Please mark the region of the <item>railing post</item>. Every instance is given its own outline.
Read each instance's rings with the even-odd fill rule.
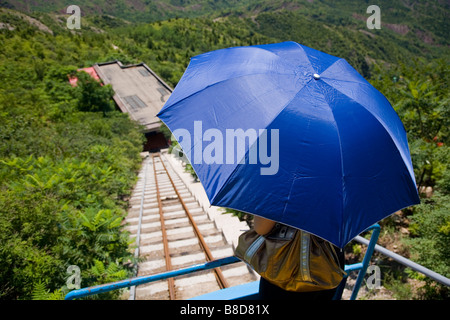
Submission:
[[[363,259],[361,270],[360,270],[353,290],[351,295],[350,300],[355,300],[359,291],[361,285],[365,275],[374,251],[376,243],[378,239],[380,231],[380,227],[378,224],[374,224],[366,230],[373,230],[369,244]]]

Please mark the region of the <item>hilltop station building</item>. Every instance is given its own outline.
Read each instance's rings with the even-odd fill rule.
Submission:
[[[144,146],[144,151],[154,152],[159,150],[168,146],[167,141],[160,130],[161,121],[155,115],[160,111],[172,92],[172,89],[161,79],[144,63],[124,66],[121,61],[115,61],[95,64],[92,68],[81,69],[87,72],[93,77],[102,80],[104,84],[111,84],[115,94],[113,98],[116,104],[121,111],[129,114],[130,118],[136,121],[145,127],[145,135],[147,140]]]

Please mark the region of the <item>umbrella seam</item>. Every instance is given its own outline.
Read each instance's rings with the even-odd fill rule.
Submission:
[[[308,54],[305,51],[303,47],[303,46],[296,42],[293,42],[300,48],[301,48],[309,62],[312,69],[317,72],[319,71],[313,69],[313,64],[309,58]],[[347,61],[343,58],[339,58],[341,57],[332,56],[338,59],[331,64],[324,70],[321,73],[321,75],[325,72],[331,67],[338,62],[342,60]],[[307,48],[311,49],[316,50],[314,49],[309,47]]]
[[[360,103],[355,100],[344,92],[343,92],[326,81],[327,77],[325,77],[324,82],[330,87],[339,92],[356,103],[361,106],[379,122],[385,129],[388,133],[390,138],[397,147],[396,140],[390,130],[388,126],[378,117],[371,112],[367,107]],[[378,90],[371,85],[365,78],[361,77],[363,81],[339,80],[337,81],[342,81],[355,83],[360,85],[364,85],[372,88],[376,90],[380,95],[391,107],[393,109],[392,105],[388,99]],[[406,168],[409,173],[410,179],[415,186],[416,184],[414,177],[413,179],[414,174],[406,164],[406,162],[409,162],[407,155],[403,155],[399,148],[396,148],[402,159]],[[341,58],[329,66],[324,72],[326,71],[336,63],[339,62],[345,62],[354,69],[345,59]],[[406,131],[403,124],[402,122],[404,132]],[[406,145],[409,151],[408,143]],[[355,70],[358,75],[360,74]]]
[[[213,86],[222,82],[246,76],[261,74],[268,74],[264,72],[265,73],[257,73],[244,75],[236,77],[230,78],[216,82],[205,87],[193,93],[171,105],[166,108],[163,107],[164,110],[161,110],[157,115],[158,117],[164,113],[167,109],[196,94],[206,89],[211,86]],[[290,63],[290,62],[274,52],[260,46],[252,46],[248,47],[237,47],[245,49],[250,48],[266,51],[278,58],[281,61],[290,65],[294,70],[297,65]],[[312,64],[306,53],[301,45],[296,42],[292,41],[285,41],[288,43],[292,43],[297,45],[302,51],[307,58],[311,68],[314,71]],[[226,50],[234,48],[227,48],[223,49],[218,50]],[[183,76],[179,82],[183,81],[184,74]],[[191,60],[200,56],[199,55],[192,58]],[[282,73],[276,73],[282,75]],[[170,96],[169,98],[168,103],[170,100]],[[188,71],[189,65],[187,69]]]
[[[325,81],[324,82],[326,85],[342,94],[351,100],[365,109],[372,117],[376,119],[376,120],[388,133],[389,137],[393,143],[396,147],[396,150],[399,154],[408,172],[410,173],[409,176],[412,182],[416,185],[415,180],[411,177],[411,173],[409,169],[406,165],[406,161],[410,161],[407,159],[405,159],[402,153],[397,146],[399,143],[394,138],[392,133],[388,126],[384,123],[384,121],[372,113],[368,108],[337,88],[336,88],[330,84]],[[385,98],[383,94],[377,90],[380,94],[383,98],[384,97],[391,107],[392,109],[392,106],[389,101]],[[408,149],[409,149],[408,143],[407,145]]]
[[[267,129],[285,109],[299,94],[307,85],[309,83],[312,81],[312,77],[311,79],[307,81],[301,89],[299,89],[292,99],[289,100],[273,118],[268,124],[266,127]],[[215,202],[216,198],[220,195],[224,187],[235,173],[239,165],[236,165],[236,166],[230,174],[226,181],[224,183],[220,188],[220,189],[216,194],[211,200],[211,204]],[[260,136],[259,134],[257,138],[255,141],[248,149],[244,155],[244,159],[246,157],[250,150],[253,145],[258,142]],[[283,213],[284,215],[284,210]]]
[[[258,98],[270,94],[275,91],[279,90],[280,87],[278,86],[277,88],[273,88],[273,89],[266,92],[258,96]],[[245,104],[242,105],[241,108],[246,106],[252,103],[258,99],[256,98],[250,101]],[[219,127],[216,116],[215,112],[214,115],[215,121],[218,127]],[[227,117],[223,118],[223,120],[225,120],[233,116],[233,114],[231,114]],[[282,110],[275,116],[276,117]],[[248,153],[244,154],[244,159],[245,157],[245,155]],[[282,109],[286,107],[284,106],[283,106]],[[259,134],[258,137],[259,139]],[[249,148],[251,147],[250,145]],[[242,160],[241,158],[240,160]],[[253,144],[252,145],[253,147]]]
[[[395,149],[397,153],[403,161],[401,161],[402,167],[403,165],[408,172],[410,171],[406,165],[405,160],[390,132],[382,121],[363,105],[331,85],[325,81],[323,82],[332,89],[337,91],[342,94],[355,103],[359,105],[364,108],[368,114],[374,118],[388,133],[389,137],[396,148]],[[334,125],[336,128],[338,136],[341,158],[341,163],[343,190],[344,192],[345,186],[345,180],[343,155],[342,151],[341,140],[338,126],[336,121],[334,121]],[[344,193],[343,191],[342,200],[342,207],[341,218],[344,222]],[[415,186],[415,182],[412,178],[410,174],[407,175],[411,181]],[[334,119],[335,119],[333,110],[334,109],[330,108],[332,114]],[[341,242],[345,239],[341,239],[340,242]],[[325,95],[322,94],[326,100]]]
[[[294,177],[291,183],[290,190],[289,188],[289,193],[287,197],[286,202],[281,215],[282,219],[283,219],[284,216],[287,209],[287,206],[289,202],[292,192],[292,189],[295,182],[296,178]]]
[[[166,107],[164,105],[163,109],[156,115],[159,117],[164,114],[168,110],[170,110],[173,106],[177,105],[185,100],[203,92],[203,91],[222,83],[232,80],[233,80],[249,76],[262,75],[264,75],[272,73],[280,75],[293,75],[291,74],[286,73],[286,74],[282,73],[272,72],[266,73],[262,72],[258,72],[258,73],[247,74],[226,79],[216,82],[205,87],[185,97]]]
[[[360,75],[358,71],[351,66],[346,59],[342,58],[340,58],[334,62],[329,66],[321,73],[321,77],[323,77],[323,79],[330,79],[335,80],[341,82],[350,82],[355,83],[360,85],[364,85],[368,86],[373,87],[365,78]],[[336,64],[338,63],[346,63],[354,70],[356,74],[360,76],[360,81],[351,80],[347,79],[336,79],[329,77],[326,76],[328,75],[323,75],[323,74]]]
[[[268,52],[274,55],[281,60],[286,62],[295,69],[298,65],[291,63],[287,60],[281,56],[267,49],[257,45],[253,46],[248,47],[251,48],[263,50]],[[286,41],[283,43],[291,43],[295,44],[300,48],[301,48],[305,56],[307,57],[307,54],[299,43],[292,41]],[[312,66],[311,62],[308,57],[308,61],[310,64],[311,69],[313,69]]]
[[[345,183],[344,162],[343,155],[340,132],[335,119],[334,123],[336,129],[339,142],[340,155],[341,161],[341,181],[342,185],[341,206],[341,221],[340,226],[344,220],[344,205],[345,191],[344,193],[345,187]],[[340,238],[339,242],[343,242],[341,240],[342,233],[341,235],[342,230],[340,230],[339,238]],[[334,120],[335,118],[334,114],[331,108],[330,107]]]
[[[230,174],[231,175],[233,174],[236,169],[238,165],[247,155],[253,145],[258,142],[259,136],[260,138],[260,134],[258,131],[258,136],[250,147],[250,144],[249,147],[245,154],[244,153],[243,158],[239,159],[239,161],[237,161],[236,166]],[[269,126],[277,116],[283,111],[286,106],[294,100],[296,96],[299,92],[297,92],[295,96],[286,104],[282,107],[281,106],[281,111],[279,111],[269,123]],[[198,142],[192,145],[190,150],[189,150],[191,155],[193,151],[198,144]],[[260,96],[263,96],[277,90],[278,89],[273,89]],[[215,112],[214,114],[214,120],[218,127],[219,127],[216,116]],[[247,105],[251,103],[257,99],[255,99],[245,104]],[[228,181],[228,179],[224,182],[224,186]],[[195,172],[195,170],[194,166],[192,166],[194,170]],[[220,192],[222,188],[218,191]],[[199,178],[200,180],[200,175]],[[217,192],[216,195],[218,194]]]
[[[340,134],[339,128],[337,125],[336,119],[333,110],[330,106],[328,100],[321,90],[320,93],[327,104],[330,110],[334,120],[333,124],[336,129],[337,136],[339,141],[339,145],[341,164],[341,177],[342,185],[341,206],[341,221],[340,226],[344,220],[344,200],[345,180],[344,163],[342,146],[342,142]],[[340,230],[339,237],[339,242],[342,242],[342,230]],[[330,86],[332,89],[333,87],[326,83],[326,85]]]

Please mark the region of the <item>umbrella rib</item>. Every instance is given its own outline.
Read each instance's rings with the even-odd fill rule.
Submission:
[[[396,136],[392,134],[392,133],[388,126],[384,123],[384,121],[371,112],[367,107],[355,100],[344,92],[333,86],[325,81],[326,85],[335,90],[339,92],[351,100],[365,109],[369,114],[375,118],[377,122],[381,124],[388,134],[390,138],[395,146],[401,145],[401,143],[394,138]],[[401,152],[399,148],[397,147],[397,151],[402,159],[407,169],[410,174],[410,178],[415,185],[415,182],[413,178],[414,174],[406,164],[408,162],[409,162],[407,155],[405,155]],[[391,105],[387,99],[380,93],[381,97],[384,97],[389,104],[390,105]]]
[[[334,125],[336,128],[336,132],[338,137],[339,143],[341,161],[342,181],[342,197],[341,218],[344,222],[344,208],[345,192],[344,194],[345,186],[345,178],[344,163],[342,147],[341,138],[338,125],[336,121],[334,121]],[[350,100],[364,108],[379,124],[385,128],[388,133],[389,137],[394,145],[397,146],[396,142],[391,133],[385,125],[382,120],[375,115],[363,105],[347,95],[343,92],[329,84],[325,82],[324,84],[332,89],[337,91],[346,96]],[[395,147],[396,151],[399,155],[402,160],[403,158],[402,165],[409,171],[407,167],[406,162],[401,152],[398,147]],[[334,115],[333,108],[329,107],[334,119],[336,119]],[[326,96],[322,93],[323,96],[326,102],[327,101]],[[413,179],[410,174],[409,177],[414,184]]]
[[[303,47],[303,46],[296,42],[294,42],[298,47],[302,49],[302,50],[309,62],[311,67],[314,71],[318,71],[313,69],[313,64],[309,58],[308,54],[305,51]],[[332,57],[338,58],[338,59],[331,64],[324,70],[321,73],[321,77],[325,71],[326,72],[330,67],[331,67],[338,62],[342,60],[345,61],[347,60],[340,58],[334,56]],[[310,49],[312,49],[311,47]]]
[[[303,45],[298,44],[300,43],[294,42],[301,50],[304,54],[308,61],[310,65],[311,69],[313,69],[313,72],[317,70],[314,70],[313,65],[307,54],[302,46]]]
[[[287,208],[291,195],[294,183],[295,183],[296,178],[294,177],[291,183],[291,185],[289,191],[288,198],[287,196],[286,202],[281,215],[283,217],[287,209]]]
[[[308,81],[307,81],[301,89],[299,89],[292,99],[289,100],[280,110],[266,126],[266,128],[270,127],[270,126],[289,104],[296,98],[312,79]],[[238,167],[238,165],[236,165],[232,172],[230,174],[227,179],[220,188],[220,189],[216,194],[211,200],[211,204],[214,204],[216,200],[221,194],[224,188],[230,180],[231,178],[235,173]],[[248,147],[248,149],[244,155],[244,159],[250,151],[250,150],[253,145]],[[254,143],[258,143],[259,135],[258,137]]]
[[[290,104],[300,92],[303,88],[302,87],[296,94],[289,102],[285,104],[269,123],[269,125],[273,122],[276,117],[284,110],[286,106]],[[249,148],[244,155],[243,158],[245,158],[252,146],[258,141],[259,135],[255,141]],[[198,144],[198,142],[192,145],[190,151],[192,155],[192,152]],[[214,120],[217,126],[219,126],[215,111],[214,113],[213,111],[214,116]],[[271,90],[264,93],[263,95],[269,94],[272,92],[277,90],[277,88],[275,88]],[[222,119],[222,121],[229,118],[234,116],[235,115],[231,114],[227,117]],[[251,103],[257,99],[255,99],[242,106],[247,105]],[[238,164],[242,159],[239,159],[239,160]],[[231,174],[234,174],[234,169],[233,171]]]
[[[336,128],[336,130],[339,142],[339,146],[341,163],[341,180],[342,186],[341,205],[341,226],[344,219],[344,211],[345,187],[345,183],[344,162],[343,155],[341,138],[339,130],[335,119],[334,124]],[[330,108],[332,114],[334,119],[336,118],[335,117],[332,108]]]
[[[267,75],[268,73],[268,72],[256,72],[258,73],[254,73],[242,75],[230,78],[229,78],[210,84],[203,88],[186,96],[170,105],[168,105],[156,115],[159,117],[165,113],[169,110],[174,106],[196,95],[201,93],[206,90],[217,85],[233,80],[250,76],[261,75]],[[292,76],[293,75],[289,73],[269,72],[272,73],[280,75],[286,75],[286,76],[290,75]]]
[[[273,88],[270,90],[265,92],[258,96],[258,98],[260,98],[266,95],[270,94],[275,91],[279,90],[279,87],[275,87],[277,88]],[[241,108],[243,108],[254,102],[257,98],[254,99],[241,106]],[[229,119],[229,118],[234,116],[234,114],[229,114],[229,116],[221,119],[223,121]],[[217,119],[215,111],[214,113],[214,117],[215,123],[219,126],[218,120]],[[283,109],[286,107],[284,106],[281,108]],[[276,113],[278,114],[274,117],[278,116],[279,113]],[[214,108],[214,105],[211,106]]]
[[[218,81],[203,88],[194,92],[170,105],[168,104],[170,101],[170,97],[164,108],[157,115],[158,117],[163,114],[169,109],[173,106],[211,87],[217,84],[242,77],[255,75],[262,74],[274,73],[280,75],[293,75],[290,73],[286,73],[286,74],[273,71],[267,73],[267,70],[263,70],[262,72],[247,74],[226,79]],[[239,47],[246,49],[250,48],[264,51],[269,53],[274,56],[284,64],[286,64],[290,66],[289,70],[294,70],[297,66],[289,61],[277,54],[272,51],[260,46],[251,46],[249,47]],[[297,43],[292,41],[286,41],[288,42],[296,44],[302,51],[306,58],[307,55],[303,48]],[[313,71],[312,64],[311,66],[311,61],[307,58],[310,65],[311,70]],[[185,75],[179,80],[180,84],[185,76]],[[227,50],[226,48],[222,50]]]
[[[326,79],[336,80],[340,82],[347,82],[356,83],[360,85],[365,85],[371,87],[373,87],[366,79],[359,74],[357,70],[352,67],[344,58],[340,58],[329,66],[321,73],[321,77],[326,81]],[[354,74],[360,77],[356,78],[360,81],[348,79],[342,79],[328,78],[326,74],[323,73],[325,73],[329,70],[336,65],[341,63],[345,63],[356,73]]]
[[[341,221],[344,221],[344,200],[345,196],[344,192],[345,188],[345,182],[344,175],[345,177],[344,167],[344,163],[342,146],[342,142],[339,130],[333,110],[333,108],[331,108],[325,95],[321,92],[321,93],[323,97],[324,101],[326,101],[328,105],[334,120],[333,124],[336,129],[337,136],[339,141],[339,149],[341,164],[341,176],[342,186],[341,207]]]
[[[270,53],[274,55],[279,59],[281,59],[295,69],[295,67],[297,67],[298,66],[294,64],[289,62],[288,60],[284,59],[280,56],[272,51],[267,49],[260,46],[249,46],[252,48],[256,49],[263,50]],[[286,41],[289,42],[294,43],[302,49],[302,50],[306,57],[306,53],[301,46],[297,43],[293,41]],[[310,62],[309,58],[308,61]]]

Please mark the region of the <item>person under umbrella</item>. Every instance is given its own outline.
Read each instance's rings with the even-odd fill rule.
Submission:
[[[188,68],[158,116],[173,133],[200,180],[212,205],[236,209],[301,230],[341,248],[370,226],[397,211],[420,202],[404,127],[388,100],[343,59],[290,41],[274,44],[229,48],[206,53],[192,58]],[[259,221],[269,229],[271,223]]]

